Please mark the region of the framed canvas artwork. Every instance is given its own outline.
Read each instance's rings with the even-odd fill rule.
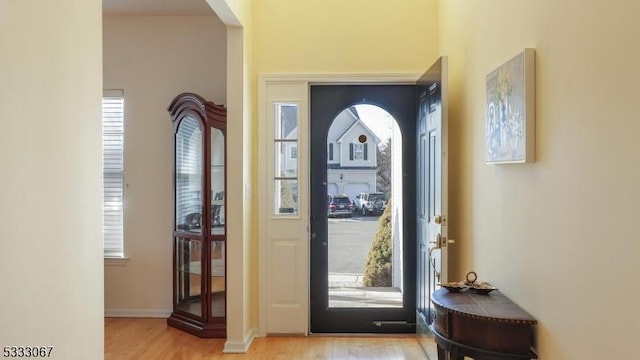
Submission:
[[[525,163],[535,161],[535,76],[534,72],[535,50],[530,47],[523,51],[490,73],[486,78],[485,148],[487,164]]]

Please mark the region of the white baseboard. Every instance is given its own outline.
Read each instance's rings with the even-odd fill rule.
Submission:
[[[223,353],[246,353],[249,349],[253,341],[258,335],[258,330],[255,328],[251,329],[245,337],[244,341],[240,342],[241,341],[232,341],[228,340],[226,341],[223,349]]]
[[[134,309],[105,309],[105,317],[120,317],[143,318],[168,318],[171,314],[173,310],[166,310],[160,309],[156,310]]]

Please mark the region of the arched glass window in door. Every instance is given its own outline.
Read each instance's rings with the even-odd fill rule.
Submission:
[[[327,135],[327,186],[329,307],[402,307],[402,227],[397,225],[402,223],[402,160],[401,155],[402,137],[396,121],[386,110],[374,105],[356,104],[345,109],[334,118]]]

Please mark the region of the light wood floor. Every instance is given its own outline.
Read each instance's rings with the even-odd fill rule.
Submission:
[[[105,318],[105,360],[186,359],[192,360],[205,359],[257,360],[352,359],[417,360],[428,359],[414,336],[321,336],[317,335],[306,337],[276,337],[256,338],[247,354],[222,354],[225,339],[202,339],[167,326],[164,319]]]

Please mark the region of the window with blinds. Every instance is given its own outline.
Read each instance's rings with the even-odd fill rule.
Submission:
[[[102,104],[102,136],[103,170],[103,215],[104,257],[124,257],[123,238],[123,226],[124,170],[123,163],[124,141],[124,99],[122,90],[109,90],[104,92]]]

